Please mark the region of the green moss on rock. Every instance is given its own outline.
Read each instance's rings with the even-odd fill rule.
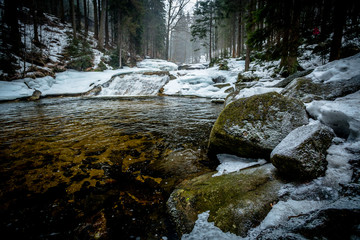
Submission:
[[[308,123],[308,119],[305,110],[305,106],[298,100],[285,97],[275,92],[271,92],[237,100],[227,105],[218,118],[214,125],[210,135],[209,146],[209,157],[215,160],[216,154],[223,153],[227,153],[237,155],[243,157],[269,159],[271,152],[276,146],[289,132],[298,127]]]
[[[176,223],[178,231],[180,235],[191,231],[197,218],[198,214],[210,210],[210,214],[209,221],[213,221],[221,229],[226,232],[229,231],[241,236],[246,236],[247,231],[251,228],[257,226],[265,217],[270,210],[272,203],[277,202],[277,192],[282,184],[274,178],[273,171],[274,168],[269,164],[266,165],[258,168],[244,170],[239,172],[216,177],[212,177],[213,173],[206,174],[191,180],[183,182],[171,195],[168,201],[168,205],[170,212]]]

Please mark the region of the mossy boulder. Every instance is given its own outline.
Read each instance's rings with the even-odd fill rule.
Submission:
[[[330,146],[335,135],[332,129],[318,122],[317,123],[306,125],[293,130],[271,153],[271,161],[278,170],[280,174],[293,180],[310,180],[316,178],[325,174],[327,163],[326,158],[327,150]]]
[[[292,130],[308,123],[308,118],[306,113],[304,104],[298,100],[285,97],[275,92],[265,93],[266,94],[257,95],[247,98],[241,98],[227,105],[218,118],[211,131],[208,149],[208,154],[211,159],[216,160],[216,154],[225,153],[236,155],[241,157],[270,159],[270,153]]]
[[[274,172],[274,168],[271,164],[267,164],[260,167],[243,170],[239,172],[213,177],[213,172],[198,177],[191,180],[185,181],[172,193],[167,203],[169,211],[176,224],[179,235],[190,232],[193,228],[198,215],[203,212],[210,210],[210,215],[208,220],[215,223],[215,225],[225,232],[229,231],[240,236],[246,236],[248,230],[258,225],[266,216],[271,209],[272,204],[278,201],[278,191],[283,184],[275,178]]]

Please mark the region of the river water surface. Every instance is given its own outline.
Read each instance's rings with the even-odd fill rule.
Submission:
[[[209,170],[207,163],[206,146],[211,128],[223,106],[211,104],[209,99],[164,97],[135,97],[133,98],[69,98],[45,99],[35,102],[13,102],[0,104],[0,204],[1,234],[12,238],[33,239],[137,239],[178,239],[166,212],[166,200],[176,185],[184,179],[193,177]]]

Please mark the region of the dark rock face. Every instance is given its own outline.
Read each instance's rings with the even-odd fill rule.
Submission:
[[[236,155],[241,157],[269,159],[271,152],[289,132],[298,127],[308,123],[308,118],[303,104],[298,100],[285,97],[275,92],[271,92],[237,100],[227,105],[218,118],[211,132],[209,144],[209,157],[216,160],[216,154],[225,153]]]
[[[271,161],[273,164],[283,176],[296,180],[307,180],[319,177],[325,174],[327,164],[326,157],[326,151],[331,145],[333,137],[335,136],[332,129],[318,122],[318,123],[308,125],[300,127],[290,132],[288,136],[280,142],[280,144],[271,152]]]
[[[310,70],[307,70],[299,72],[296,73],[291,75],[278,83],[273,86],[274,87],[281,87],[279,88],[285,87],[291,82],[295,79],[298,78],[303,77],[311,73],[312,71],[313,73],[313,69],[308,69]]]
[[[193,228],[198,215],[200,213],[210,210],[210,214],[209,221],[212,222],[224,232],[231,232],[241,236],[246,236],[248,230],[258,225],[266,216],[271,209],[271,205],[278,200],[278,191],[283,184],[275,178],[273,165],[267,164],[260,167],[243,170],[238,172],[220,176],[212,177],[213,173],[208,173],[182,183],[178,187],[171,195],[167,203],[169,211],[176,225],[179,235],[190,232]]]
[[[360,223],[360,211],[359,207],[345,207],[333,206],[335,207],[326,208],[318,211],[311,212],[307,214],[296,216],[292,218],[284,225],[266,229],[256,239],[278,240],[277,239],[326,239],[358,239],[360,236],[360,232],[358,226]]]

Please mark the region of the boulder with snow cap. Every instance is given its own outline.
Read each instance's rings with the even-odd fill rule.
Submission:
[[[284,138],[294,129],[308,123],[308,118],[303,103],[295,99],[285,97],[275,92],[265,93],[266,94],[257,95],[247,98],[241,98],[227,105],[218,118],[212,129],[210,137],[208,153],[210,158],[216,160],[216,154],[225,153],[236,155],[240,157],[269,159],[271,152],[280,142]]]
[[[332,129],[319,122],[315,122],[305,126],[300,127],[294,130],[284,139],[280,143],[271,153],[271,161],[278,170],[281,175],[294,180],[307,180],[316,178],[325,174],[327,163],[326,158],[327,150],[330,146],[335,135]]]
[[[298,78],[292,81],[281,93],[286,96],[297,98],[305,102],[310,102],[314,100],[333,100],[339,97],[342,97],[360,90],[360,75],[357,75],[349,79],[344,79],[335,81],[331,81],[325,82],[315,81],[310,78]]]
[[[175,223],[179,235],[190,232],[193,228],[198,215],[203,212],[210,210],[209,222],[212,222],[224,232],[231,232],[244,238],[247,234],[248,230],[258,225],[266,216],[271,209],[272,205],[278,201],[278,192],[283,185],[281,181],[276,179],[275,168],[269,163],[259,167],[242,170],[234,173],[213,177],[213,172],[182,182],[171,195],[167,203],[169,212]]]

